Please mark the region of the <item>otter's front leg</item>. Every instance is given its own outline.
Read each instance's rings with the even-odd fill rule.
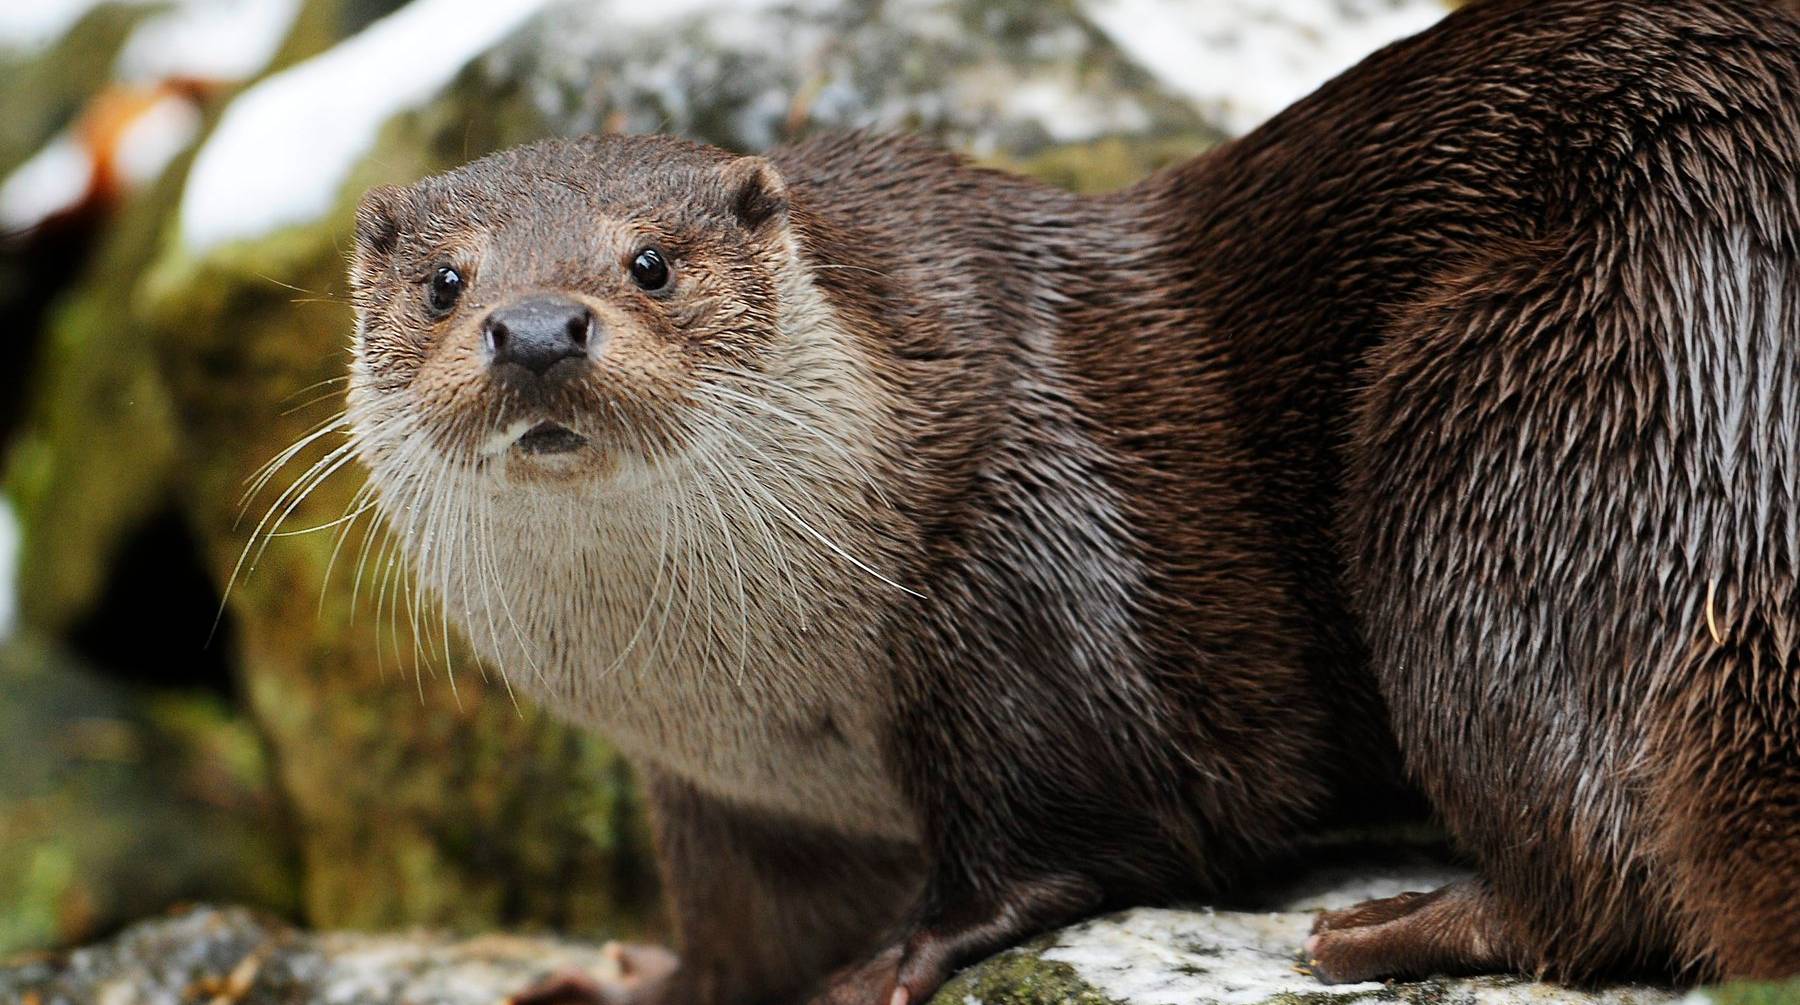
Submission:
[[[920,874],[916,850],[899,844],[852,837],[734,806],[667,774],[649,770],[644,779],[665,899],[675,934],[677,966],[621,984],[564,974],[514,1000],[526,1005],[790,1005],[818,986],[830,972],[875,950],[917,895]],[[654,950],[633,946],[630,958],[654,960]]]
[[[836,974],[813,1005],[917,1005],[930,997],[955,971],[1046,930],[1077,920],[1092,911],[1100,901],[1099,886],[1083,877],[1069,876],[1016,882],[986,895],[966,888],[957,893],[935,888],[903,935],[865,962]]]
[[[680,1005],[794,1002],[833,970],[871,951],[917,895],[920,874],[916,849],[893,842],[854,837],[729,805],[668,774],[650,773],[646,780],[660,867],[681,963],[659,1001]]]
[[[1192,863],[1163,824],[1187,818],[1176,799],[1178,771],[1165,760],[1173,745],[1145,723],[1150,714],[1125,715],[1126,702],[1095,675],[1084,679],[1092,693],[1045,700],[1033,669],[998,657],[984,662],[978,694],[968,687],[969,674],[921,674],[903,694],[892,725],[891,759],[921,832],[926,859],[923,890],[905,919],[876,954],[834,976],[814,1005],[921,1005],[957,970],[1045,931],[1077,921],[1114,902],[1138,902],[1181,896],[1193,890]]]

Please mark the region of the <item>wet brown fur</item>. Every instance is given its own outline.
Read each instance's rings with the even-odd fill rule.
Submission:
[[[786,366],[780,291],[795,252],[849,344],[854,379],[814,366],[824,412],[852,413],[854,464],[812,485],[877,581],[790,530],[782,539],[811,565],[810,631],[761,621],[745,699],[805,707],[764,736],[883,778],[893,815],[833,809],[748,781],[681,768],[652,740],[641,740],[684,966],[662,993],[669,1001],[781,1001],[843,964],[829,1000],[884,1002],[896,984],[920,999],[959,964],[1041,929],[1108,906],[1204,896],[1346,805],[1385,806],[1397,772],[1379,685],[1410,768],[1482,874],[1466,888],[1325,920],[1313,945],[1327,977],[1513,967],[1578,979],[1645,964],[1694,976],[1784,974],[1800,969],[1800,946],[1784,914],[1800,896],[1800,674],[1796,654],[1800,381],[1799,26],[1770,4],[1494,0],[1377,55],[1241,141],[1110,197],[1081,199],[902,140],[836,135],[748,160],[656,137],[559,141],[510,152],[364,205],[357,277],[365,422],[407,408],[438,410],[437,450],[508,422],[509,398],[485,387],[470,322],[419,318],[415,283],[435,260],[464,255],[478,308],[535,287],[577,290],[604,311],[618,338],[593,381],[545,395],[550,407],[590,418],[607,465],[518,476],[549,494],[614,476],[640,491],[668,491],[711,358],[747,368]],[[621,285],[622,221],[677,245],[698,286],[658,305]],[[706,713],[675,700],[649,725],[678,740]],[[589,683],[578,673],[545,684],[546,701],[577,709]],[[679,572],[694,592],[727,573],[721,564]],[[546,664],[585,652],[554,630]],[[642,687],[672,686],[673,668],[648,667]],[[555,580],[522,608],[577,588]],[[378,472],[398,447],[364,448]],[[528,557],[532,529],[506,540]]]
[[[784,366],[773,273],[788,234],[852,347],[865,401],[886,401],[868,459],[874,484],[824,484],[853,550],[883,572],[878,582],[792,534],[795,557],[844,592],[818,598],[805,633],[776,624],[734,693],[754,696],[791,661],[861,630],[879,693],[832,707],[832,693],[863,679],[819,659],[790,705],[808,751],[849,748],[873,731],[878,770],[892,780],[893,813],[869,819],[728,779],[689,778],[655,738],[619,740],[645,763],[684,966],[663,995],[673,1001],[781,1000],[885,943],[872,969],[840,980],[838,995],[884,997],[897,980],[923,997],[955,967],[1029,933],[1102,907],[1214,893],[1243,864],[1272,855],[1344,801],[1367,813],[1370,790],[1391,794],[1398,768],[1340,602],[1324,526],[1289,540],[1253,502],[1262,488],[1221,368],[1189,339],[1197,318],[1135,200],[1083,200],[908,141],[834,136],[772,155],[781,193],[769,227],[744,224],[725,155],[656,137],[564,141],[511,152],[409,191],[381,190],[365,201],[355,279],[362,319],[353,406],[379,484],[424,452],[484,470],[469,447],[531,403],[482,374],[474,320],[520,290],[570,288],[605,310],[612,341],[593,380],[544,391],[535,407],[568,416],[617,458],[569,473],[525,468],[515,495],[600,479],[578,511],[624,506],[606,485],[621,464],[654,495],[691,437],[682,420],[714,355],[746,368]],[[686,292],[656,303],[626,291],[592,237],[555,231],[585,213],[657,234],[706,295],[721,287],[753,308],[717,334]],[[478,524],[501,541],[492,582],[525,633],[569,591],[604,593],[615,575],[596,566],[586,587],[508,556],[567,539],[569,511],[553,509],[548,528],[516,530],[531,512]],[[616,708],[579,712],[609,669],[561,671],[585,626],[552,618],[543,646],[506,657],[507,633],[459,611],[463,626],[529,689],[606,729]],[[714,692],[679,690],[680,667],[651,668],[676,697],[637,692],[670,744],[692,740]],[[471,276],[467,318],[430,321],[418,286],[442,260]],[[420,575],[453,600],[487,592],[426,559]],[[444,509],[384,487],[391,520]],[[374,432],[426,416],[421,448]],[[780,593],[778,580],[750,585],[759,598]],[[1164,372],[1180,395],[1140,379]],[[793,763],[794,786],[816,769]],[[725,576],[721,561],[691,574]]]
[[[1465,889],[1361,931],[1328,917],[1313,945],[1326,973],[1341,979],[1504,966],[1574,980],[1649,968],[1688,978],[1788,976],[1800,972],[1800,655],[1800,254],[1800,26],[1778,5],[1752,2],[1580,3],[1477,3],[1432,33],[1391,50],[1282,117],[1276,133],[1338,109],[1336,141],[1309,173],[1320,180],[1347,168],[1365,180],[1359,191],[1315,183],[1309,200],[1328,221],[1310,239],[1359,249],[1362,264],[1311,272],[1311,282],[1360,287],[1368,313],[1334,323],[1382,332],[1357,360],[1346,461],[1345,535],[1367,636],[1408,764],[1482,874]],[[1361,212],[1380,215],[1382,241],[1349,236]],[[1398,147],[1381,136],[1396,127],[1409,135]]]

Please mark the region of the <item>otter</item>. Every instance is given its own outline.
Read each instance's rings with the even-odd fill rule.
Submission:
[[[1209,893],[1318,822],[1397,784],[1398,760],[1356,646],[1325,533],[1259,507],[1258,456],[1228,372],[1192,340],[1206,322],[1171,250],[1164,208],[1134,198],[1086,199],[991,170],[911,140],[836,134],[757,158],[650,135],[553,140],[504,152],[404,189],[374,189],[362,200],[351,280],[358,319],[349,405],[359,454],[416,569],[479,651],[541,702],[601,732],[639,767],[678,946],[674,972],[629,951],[632,986],[589,989],[589,997],[679,1003],[793,1000],[836,971],[832,1001],[921,1002],[954,968],[1040,930],[1110,906]],[[568,995],[560,981],[530,1000]]]
[[[640,949],[620,986],[563,983],[542,995],[636,1002],[918,1002],[959,966],[1034,933],[1113,906],[1210,897],[1327,821],[1389,813],[1415,781],[1480,871],[1472,882],[1324,916],[1306,949],[1324,980],[1515,968],[1579,980],[1646,963],[1691,978],[1800,971],[1800,938],[1783,919],[1800,896],[1800,601],[1793,576],[1800,557],[1800,23],[1771,0],[1486,0],[1371,58],[1251,134],[1115,194],[1079,198],[904,139],[830,134],[751,157],[663,137],[612,136],[542,141],[362,200],[350,273],[357,318],[349,407],[357,451],[416,571],[478,649],[542,702],[604,733],[642,769],[680,962]]]

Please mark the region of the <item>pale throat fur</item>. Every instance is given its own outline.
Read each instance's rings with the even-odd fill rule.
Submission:
[[[915,827],[882,761],[881,723],[888,700],[879,615],[902,591],[891,555],[894,512],[881,501],[890,463],[877,431],[892,421],[891,400],[809,273],[792,231],[784,226],[771,257],[778,330],[754,371],[699,366],[662,448],[639,452],[614,446],[603,475],[583,478],[505,448],[523,419],[490,430],[477,450],[446,451],[424,415],[437,401],[378,373],[369,364],[370,306],[361,299],[348,409],[380,506],[416,572],[479,654],[517,688],[564,715],[594,727],[627,754],[728,799],[854,833],[911,841]]]

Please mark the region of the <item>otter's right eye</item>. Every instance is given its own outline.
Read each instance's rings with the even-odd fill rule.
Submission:
[[[428,296],[432,310],[439,315],[448,313],[455,305],[463,290],[464,282],[458,271],[448,267],[439,267],[430,279]]]
[[[662,254],[655,248],[644,248],[633,261],[630,270],[634,282],[644,290],[653,292],[663,289],[669,281],[670,271],[667,263]]]

